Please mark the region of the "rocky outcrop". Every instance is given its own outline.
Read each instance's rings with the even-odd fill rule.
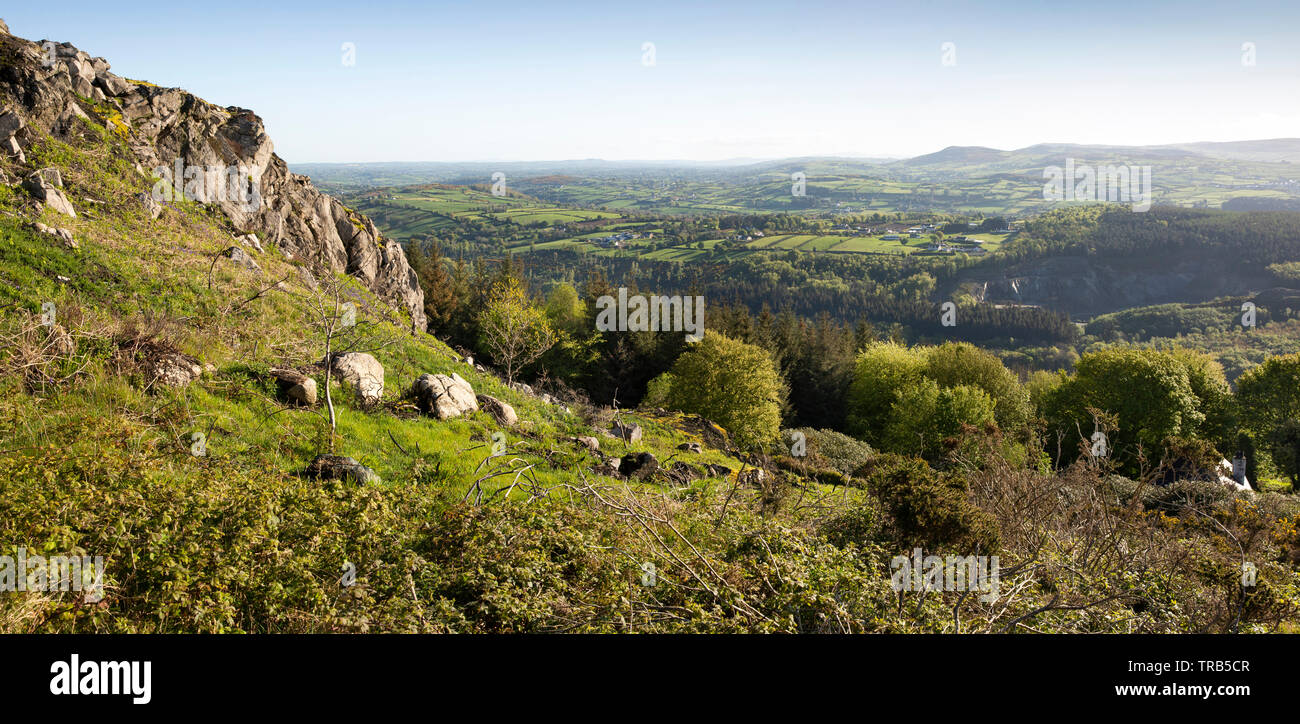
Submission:
[[[260,237],[310,264],[353,275],[381,297],[409,311],[415,329],[424,331],[423,293],[398,241],[381,237],[373,222],[316,189],[306,177],[291,173],[277,154],[260,118],[250,110],[234,107],[220,108],[182,90],[133,82],[113,74],[106,59],[93,57],[67,43],[54,44],[52,63],[41,44],[0,33],[0,109],[0,150],[15,155],[39,136],[33,129],[61,137],[76,131],[80,117],[90,117],[123,137],[139,168],[160,178],[153,190],[170,194],[178,189],[188,198],[218,206],[241,233],[259,232]],[[36,195],[47,191],[40,185],[32,195],[55,208],[57,203]],[[155,210],[146,204],[146,211],[156,218]]]
[[[360,398],[363,403],[368,405],[378,403],[382,397],[384,388],[384,369],[377,359],[368,353],[356,352],[349,352],[335,355],[332,362],[333,368],[344,384],[351,388]]]
[[[478,400],[470,384],[454,372],[451,376],[440,374],[423,374],[413,383],[412,392],[416,399],[418,407],[423,413],[433,415],[441,420],[453,418],[478,409]]]

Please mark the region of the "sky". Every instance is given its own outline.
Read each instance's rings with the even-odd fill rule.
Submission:
[[[280,156],[290,163],[314,162],[736,159],[830,155],[907,157],[961,144],[1013,149],[1044,142],[1136,145],[1300,137],[1300,2],[1007,1],[655,1],[322,2],[114,3],[69,0],[0,10],[13,35],[67,42],[108,60],[119,75],[185,89],[217,105],[250,108],[261,116]]]

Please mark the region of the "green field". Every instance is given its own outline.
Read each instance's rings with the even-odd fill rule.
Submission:
[[[617,212],[561,207],[519,195],[495,196],[488,191],[476,187],[433,185],[394,190],[387,189],[366,193],[356,202],[358,209],[372,217],[390,235],[401,240],[437,234],[456,228],[458,223],[473,221],[526,226],[540,225],[546,227],[600,220],[615,220],[621,218]]]

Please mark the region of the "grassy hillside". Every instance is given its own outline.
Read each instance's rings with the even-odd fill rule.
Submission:
[[[29,168],[5,159],[5,173],[19,178],[35,167],[59,168],[77,219],[37,206],[21,185],[0,184],[0,552],[104,557],[106,568],[102,601],[71,591],[19,592],[0,597],[0,631],[267,632],[433,631],[438,632],[1080,632],[1293,631],[1300,600],[1293,559],[1300,547],[1295,500],[1275,493],[1238,493],[1213,484],[1140,485],[1087,462],[1056,470],[990,427],[965,431],[941,464],[877,452],[843,435],[808,429],[806,456],[795,452],[788,435],[742,452],[727,442],[727,432],[697,417],[659,410],[615,411],[572,398],[560,405],[507,386],[427,334],[411,335],[408,316],[379,301],[356,281],[315,271],[265,240],[242,247],[257,271],[221,254],[239,243],[226,216],[193,202],[168,202],[155,220],[140,203],[153,181],[136,168],[122,133],[83,118],[67,143],[41,135],[28,147]],[[384,394],[368,405],[344,385],[331,388],[338,428],[332,433],[324,409],[290,406],[279,394],[271,368],[303,370],[323,389],[326,336],[318,310],[336,283],[367,333],[365,346],[384,366]],[[895,557],[920,549],[938,555],[999,555],[1002,586],[987,597],[957,590],[901,590],[890,581]],[[443,422],[423,415],[404,392],[423,373],[453,373],[514,407],[520,421],[507,429],[482,410]],[[333,450],[374,469],[377,480],[317,480],[304,474],[313,458]],[[660,467],[644,476],[614,475],[607,462],[628,453],[654,455]],[[177,360],[207,369],[178,387],[160,383],[157,366]],[[632,443],[601,434],[615,418],[642,426],[644,437]],[[1237,583],[1245,556],[1258,565],[1258,583],[1247,591]],[[68,231],[74,242],[37,229],[36,222]],[[595,436],[599,455],[571,437]]]

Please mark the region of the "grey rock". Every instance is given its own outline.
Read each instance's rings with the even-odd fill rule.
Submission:
[[[742,472],[738,477],[738,481],[741,485],[760,486],[767,478],[767,474],[762,468],[751,468]]]
[[[594,473],[600,475],[617,478],[621,478],[622,474],[619,469],[620,460],[616,458],[607,458],[598,465],[592,468]]]
[[[76,218],[76,213],[71,204],[61,190],[62,182],[61,176],[57,169],[47,168],[33,172],[24,181],[24,187],[33,197],[56,211],[67,215]]]
[[[79,246],[70,230],[51,227],[37,221],[33,227],[40,233],[56,237],[62,242],[64,246],[70,249],[79,249]]]
[[[242,247],[232,246],[223,251],[223,255],[228,258],[237,265],[256,272],[261,273],[261,268],[256,262]]]
[[[585,446],[590,452],[595,453],[599,451],[599,442],[597,438],[589,436],[578,436],[570,439],[576,443]]]
[[[295,370],[283,369],[271,369],[270,374],[277,379],[278,394],[282,400],[298,405],[312,407],[317,403],[317,385],[314,379]]]
[[[202,202],[215,204],[235,228],[258,233],[264,247],[267,241],[300,258],[317,260],[331,272],[351,274],[378,296],[408,312],[415,330],[426,327],[422,290],[398,240],[382,235],[372,221],[318,190],[306,176],[294,174],[276,152],[262,120],[249,109],[213,105],[182,90],[135,83],[111,73],[107,60],[92,57],[67,43],[57,45],[55,69],[43,66],[47,55],[39,43],[8,37],[1,84],[6,88],[5,99],[14,99],[12,109],[38,134],[65,135],[78,129],[82,110],[76,92],[98,99],[96,87],[121,114],[121,121],[131,129],[126,143],[136,162],[149,173],[163,167],[172,171],[178,161],[183,169],[204,168],[213,179],[234,166],[257,193],[251,196],[204,194]]]
[[[643,432],[641,426],[634,423],[629,424],[616,421],[611,427],[610,432],[613,436],[622,439],[626,442],[636,442],[642,439]]]
[[[368,353],[356,352],[349,352],[334,356],[333,368],[344,384],[352,388],[365,404],[375,404],[382,398],[384,386],[384,369],[377,359]]]
[[[63,188],[63,182],[61,173],[57,168],[47,167],[35,171],[30,174],[28,178],[34,183],[44,186],[51,186],[57,188]]]
[[[303,472],[306,477],[325,480],[340,480],[364,484],[381,482],[380,478],[374,470],[361,464],[353,458],[335,455],[320,455],[313,460]]]
[[[21,117],[14,111],[7,109],[0,116],[0,139],[7,139],[13,137],[25,124]]]
[[[95,82],[108,96],[117,97],[124,96],[139,86],[137,86],[114,74],[105,71],[95,78]]]
[[[518,417],[512,406],[496,398],[486,395],[480,394],[475,397],[479,407],[491,415],[498,425],[505,427],[510,427],[518,424]]]
[[[697,454],[703,453],[703,449],[700,443],[696,442],[685,442],[677,446],[677,449]]]
[[[181,387],[189,384],[202,375],[202,369],[196,360],[180,353],[172,352],[161,354],[149,361],[146,368],[150,378],[154,384],[170,387]]]
[[[319,286],[318,282],[308,269],[300,266],[298,270],[299,277],[304,286],[313,291],[317,290]]]
[[[0,149],[12,157],[20,164],[26,163],[25,154],[20,145],[15,137],[11,137],[4,141],[0,141]]]
[[[479,409],[479,401],[470,384],[454,372],[452,376],[440,374],[423,374],[413,383],[412,394],[416,397],[417,405],[423,413],[433,415],[441,420],[453,418]]]
[[[256,234],[246,234],[241,236],[236,237],[236,240],[244,246],[255,249],[259,253],[265,252]]]

